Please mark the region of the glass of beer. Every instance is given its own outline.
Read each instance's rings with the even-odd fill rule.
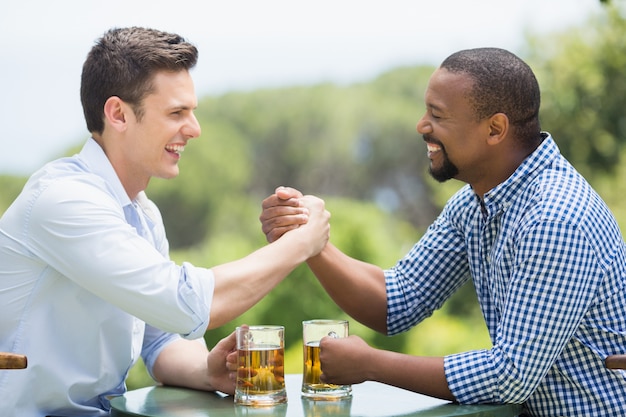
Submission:
[[[238,362],[237,377],[234,401],[237,404],[252,406],[270,406],[287,402],[284,372],[284,326],[279,326],[261,325],[257,326],[242,326],[236,328],[236,337]]]
[[[350,398],[352,394],[352,389],[350,385],[338,385],[323,383],[320,381],[321,369],[321,365],[319,356],[320,350],[319,344],[321,339],[326,336],[330,337],[341,338],[348,336],[349,326],[347,320],[335,320],[317,319],[315,320],[303,321],[303,350],[304,354],[303,381],[301,392],[304,397],[316,400],[336,400]]]

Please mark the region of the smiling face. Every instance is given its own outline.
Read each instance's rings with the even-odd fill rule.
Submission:
[[[472,85],[472,79],[462,73],[453,73],[445,69],[437,69],[431,78],[425,95],[426,112],[417,125],[417,130],[423,137],[427,144],[428,156],[430,161],[429,170],[433,178],[441,182],[454,178],[470,183],[480,182],[484,176],[488,174],[489,148],[485,139],[489,134],[489,119],[479,120],[468,98]]]
[[[176,72],[158,72],[153,79],[153,91],[146,96],[137,112],[128,104],[115,97],[110,98],[104,108],[108,121],[104,136],[111,137],[103,141],[105,151],[130,197],[134,198],[138,192],[145,190],[151,177],[172,178],[179,174],[178,162],[187,142],[191,139],[199,136],[201,132],[199,124],[194,114],[197,103],[194,87],[190,74],[187,70]],[[115,135],[107,134],[107,129]]]

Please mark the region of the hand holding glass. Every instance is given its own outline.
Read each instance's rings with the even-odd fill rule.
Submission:
[[[336,400],[346,398],[350,398],[352,394],[352,389],[350,385],[337,385],[324,383],[320,381],[321,370],[319,341],[326,336],[331,337],[342,338],[348,336],[348,321],[344,320],[318,320],[303,321],[303,339],[304,359],[302,396],[317,400]]]

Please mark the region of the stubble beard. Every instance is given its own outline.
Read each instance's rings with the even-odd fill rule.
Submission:
[[[436,181],[440,182],[444,182],[451,179],[455,178],[458,174],[458,168],[450,161],[446,152],[444,148],[441,149],[442,155],[442,166],[434,169],[432,161],[430,162],[429,169],[429,173]]]

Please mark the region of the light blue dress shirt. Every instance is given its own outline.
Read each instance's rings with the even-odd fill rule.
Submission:
[[[169,259],[167,238],[159,211],[142,191],[134,201],[130,200],[103,151],[93,139],[89,139],[80,154],[52,162],[30,177],[21,194],[0,219],[0,351],[16,352],[28,355],[28,368],[24,370],[0,371],[0,416],[30,417],[51,415],[107,416],[109,407],[107,396],[124,393],[127,373],[141,354],[150,373],[157,356],[165,345],[181,337],[193,339],[202,337],[207,328],[215,280],[211,270],[187,264],[177,265]]]
[[[473,281],[492,342],[493,348],[446,356],[445,371],[450,389],[460,403],[525,403],[527,413],[533,416],[626,416],[626,372],[605,369],[604,358],[611,354],[626,352],[626,252],[623,239],[615,219],[601,199],[590,186],[562,156],[552,138],[546,134],[544,141],[507,180],[484,195],[484,206],[469,185],[465,186],[449,200],[439,217],[407,256],[386,272],[388,303],[388,326],[390,334],[407,330],[428,316],[468,279]]]

